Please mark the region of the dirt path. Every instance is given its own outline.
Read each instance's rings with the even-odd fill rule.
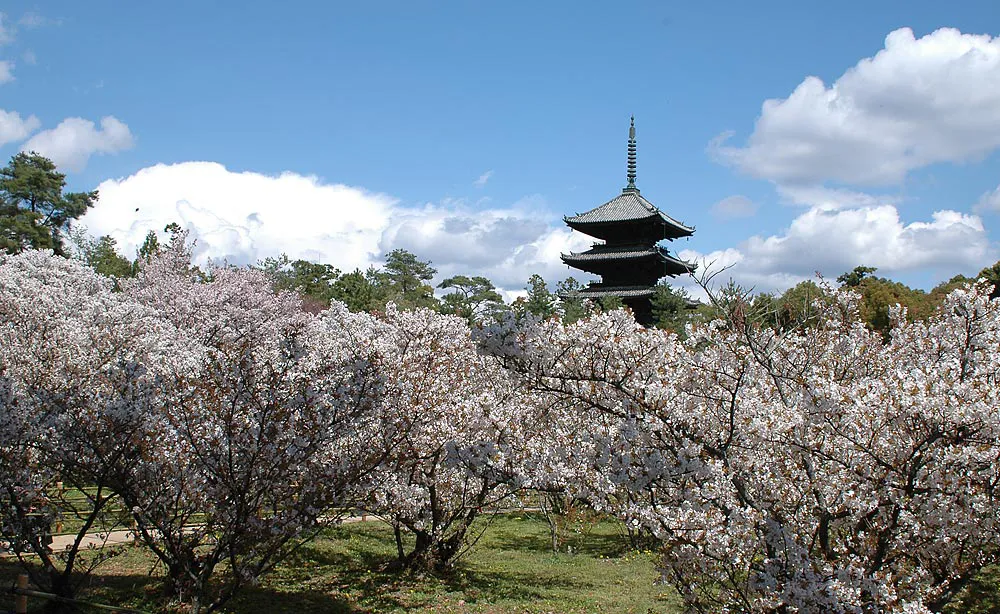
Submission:
[[[100,549],[106,547],[134,542],[136,537],[134,530],[124,529],[101,533],[89,533],[85,535],[80,545],[80,550],[89,549]],[[49,548],[54,552],[71,548],[77,536],[76,534],[52,535],[52,542]],[[339,522],[344,524],[380,519],[370,515],[368,516],[350,516],[342,518]],[[0,541],[0,558],[15,558],[14,554],[8,551],[6,542]]]

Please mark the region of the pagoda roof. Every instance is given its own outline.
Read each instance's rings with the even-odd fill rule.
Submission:
[[[635,188],[625,188],[622,193],[599,207],[578,215],[564,218],[565,223],[572,225],[600,225],[618,222],[639,221],[650,219],[674,228],[678,231],[678,236],[689,236],[693,234],[695,229],[687,226],[662,212],[640,194],[639,190]]]
[[[600,284],[591,284],[589,287],[559,295],[564,297],[585,298],[598,298],[610,296],[614,296],[622,298],[648,298],[655,294],[655,286],[604,286]]]
[[[611,246],[599,244],[587,251],[560,255],[563,261],[601,261],[642,259],[653,257],[661,258],[666,261],[694,269],[698,265],[685,262],[671,256],[667,250],[655,245],[651,246],[643,245]]]

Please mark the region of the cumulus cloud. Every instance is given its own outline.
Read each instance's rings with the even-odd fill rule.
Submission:
[[[14,80],[13,71],[14,63],[6,60],[0,60],[0,84],[6,83]]]
[[[814,207],[797,217],[783,233],[769,236],[753,236],[735,248],[704,254],[688,250],[681,251],[679,256],[699,263],[701,269],[716,271],[729,266],[723,277],[732,277],[742,285],[764,291],[781,291],[819,272],[832,278],[859,265],[875,266],[887,275],[929,268],[939,268],[951,271],[976,270],[998,258],[996,246],[991,245],[982,221],[978,216],[947,210],[934,212],[930,221],[903,222],[895,205],[884,205],[847,209],[828,209]]]
[[[711,208],[711,213],[716,219],[723,220],[751,217],[756,214],[758,207],[752,200],[745,196],[741,195],[734,195],[723,199],[714,204]]]
[[[286,252],[290,257],[331,263],[345,270],[367,267],[379,250],[378,243],[395,201],[386,196],[339,184],[323,184],[318,178],[288,173],[272,176],[249,172],[231,172],[220,164],[209,162],[186,162],[146,168],[127,178],[105,181],[98,186],[99,202],[80,221],[92,234],[113,236],[125,254],[133,255],[150,229],[159,233],[167,223],[175,222],[190,230],[197,243],[196,253],[202,262],[210,258],[243,265]]]
[[[474,181],[473,184],[476,187],[484,187],[494,174],[494,170],[487,170]]]
[[[990,212],[995,213],[1000,213],[1000,185],[994,191],[983,194],[974,206],[973,210],[978,213]]]
[[[1000,37],[965,34],[947,27],[917,39],[909,28],[902,28],[887,35],[884,48],[872,57],[861,60],[829,86],[817,77],[809,76],[787,98],[767,100],[745,146],[726,146],[727,132],[708,147],[722,161],[755,176],[790,185],[818,184],[828,181],[872,185],[898,184],[910,170],[941,162],[956,162],[979,158],[1000,146]]]
[[[509,207],[478,210],[458,200],[409,208],[388,196],[292,173],[271,176],[249,172],[233,172],[212,161],[152,166],[124,179],[106,181],[98,186],[99,202],[81,221],[93,236],[112,235],[123,253],[132,257],[150,230],[158,232],[173,221],[190,230],[197,243],[196,253],[201,263],[210,259],[244,265],[285,252],[290,258],[329,263],[346,272],[380,264],[380,257],[394,249],[407,249],[439,270],[437,281],[456,274],[485,275],[512,297],[534,272],[553,282],[573,274],[559,260],[560,253],[585,249],[591,239],[567,229],[555,215],[544,215],[545,206],[539,197],[530,197]]]
[[[397,248],[405,249],[433,262],[443,277],[458,274],[474,274],[487,276],[498,286],[507,289],[515,289],[523,286],[531,274],[536,273],[551,281],[569,276],[573,273],[560,262],[559,254],[588,248],[593,239],[571,231],[552,215],[546,215],[544,201],[535,195],[504,209],[475,210],[454,202],[444,207],[436,205],[415,209],[400,209],[395,212],[380,240],[384,252]]]
[[[0,109],[0,146],[25,139],[40,126],[40,121],[33,115],[23,118],[16,112],[10,112]]]
[[[110,154],[129,149],[134,145],[134,139],[127,125],[113,116],[102,117],[99,129],[94,122],[77,117],[67,118],[54,128],[40,132],[22,146],[22,151],[35,151],[51,159],[60,169],[73,172],[80,172],[85,167],[91,155],[98,154]]]
[[[380,257],[394,249],[407,249],[439,270],[435,283],[455,274],[484,275],[493,281],[509,299],[521,292],[530,274],[539,273],[551,284],[570,275],[584,281],[592,278],[560,263],[560,253],[586,250],[594,239],[568,229],[537,195],[508,206],[481,209],[458,200],[408,207],[389,196],[292,173],[271,176],[249,172],[235,172],[210,161],[148,167],[127,178],[102,182],[99,202],[81,221],[94,236],[111,234],[126,255],[133,255],[150,229],[159,232],[172,221],[192,231],[199,260],[226,260],[239,266],[284,253],[290,257],[328,263],[346,271],[381,264]],[[924,268],[939,268],[950,271],[975,270],[998,259],[980,217],[949,210],[936,211],[929,220],[904,221],[894,204],[842,207],[813,206],[796,217],[785,231],[768,236],[754,236],[734,247],[709,253],[679,250],[678,257],[698,262],[702,271],[732,266],[721,276],[762,291],[781,291],[819,271],[832,278],[859,265],[875,266],[888,276]],[[674,282],[700,296],[691,279],[677,278]]]

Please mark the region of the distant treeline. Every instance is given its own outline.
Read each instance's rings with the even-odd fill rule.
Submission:
[[[438,298],[434,287],[429,283],[437,273],[431,263],[406,250],[398,249],[383,255],[384,266],[344,272],[332,265],[272,256],[251,267],[270,273],[277,289],[293,289],[302,296],[306,310],[321,311],[334,300],[343,302],[354,312],[382,312],[389,301],[404,309],[425,307],[466,318],[471,324],[510,311],[573,322],[589,314],[612,310],[622,306],[615,298],[594,302],[562,297],[583,286],[572,276],[558,283],[553,292],[541,276],[533,273],[526,281],[526,294],[508,305],[490,279],[475,275],[456,275],[445,279],[436,287],[447,292]],[[57,254],[81,259],[99,273],[112,278],[135,277],[141,262],[161,249],[157,235],[151,230],[133,260],[121,254],[113,237],[89,238],[82,229],[72,229],[71,223],[83,215],[97,200],[98,192],[64,193],[65,177],[47,157],[24,152],[14,155],[6,167],[0,169],[0,250],[12,254],[28,249],[51,249]],[[984,279],[995,286],[992,296],[997,297],[1000,284],[1000,261],[970,277],[960,273],[928,292],[876,275],[876,267],[860,266],[837,277],[837,284],[855,289],[862,296],[862,317],[872,329],[887,332],[890,325],[890,306],[905,306],[908,319],[924,319],[935,311],[949,291],[964,284]],[[822,300],[829,290],[820,283],[805,280],[781,294],[753,293],[732,284],[715,293],[716,299],[724,301],[739,295],[750,299],[751,317],[762,325],[788,329],[809,324],[815,310],[813,301]],[[661,281],[652,300],[655,326],[683,333],[686,322],[716,317],[718,305],[695,303],[684,289]],[[171,236],[182,228],[172,223],[163,230]]]

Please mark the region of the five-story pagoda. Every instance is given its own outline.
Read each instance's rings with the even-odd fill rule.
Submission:
[[[657,282],[664,277],[691,273],[697,265],[674,258],[658,242],[691,236],[695,229],[679,222],[663,213],[641,195],[636,185],[636,145],[634,121],[632,116],[628,142],[627,185],[617,197],[585,213],[563,219],[567,225],[576,230],[601,240],[589,250],[579,253],[561,254],[561,260],[569,266],[601,276],[601,282],[595,282],[571,295],[575,298],[598,299],[605,297],[619,297],[633,312],[637,321],[647,327],[653,323],[651,301]]]

